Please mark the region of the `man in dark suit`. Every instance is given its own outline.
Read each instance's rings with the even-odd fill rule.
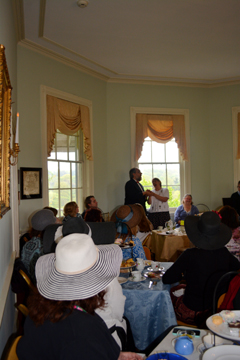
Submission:
[[[125,200],[124,204],[126,205],[138,203],[142,205],[146,213],[146,209],[145,202],[147,200],[147,196],[151,195],[151,191],[149,190],[144,191],[144,190],[143,186],[138,182],[142,180],[142,174],[140,170],[136,168],[132,168],[129,173],[130,179],[125,185]]]
[[[231,195],[232,202],[232,206],[234,207],[240,217],[240,182],[239,180],[237,187],[238,189],[239,190]]]

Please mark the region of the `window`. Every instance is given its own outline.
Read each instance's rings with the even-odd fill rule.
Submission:
[[[83,201],[86,196],[94,193],[94,161],[89,161],[83,151],[83,135],[82,131],[73,135],[75,136],[69,136],[62,134],[58,131],[56,134],[54,147],[49,158],[47,154],[48,145],[47,138],[47,95],[53,96],[67,101],[89,107],[90,119],[91,139],[92,137],[92,101],[42,85],[41,86],[41,103],[42,125],[42,158],[44,159],[42,167],[43,171],[43,206],[52,206],[57,208],[61,217],[65,203],[72,200],[77,202],[81,212],[84,210]],[[60,180],[63,175],[65,175],[65,183]]]
[[[49,206],[56,208],[59,216],[63,216],[63,210],[64,206],[67,202],[74,201],[78,204],[80,209],[82,208],[83,190],[83,180],[82,176],[83,170],[83,135],[81,131],[79,131],[75,134],[70,136],[65,135],[57,131],[53,149],[49,158],[48,156],[48,190]]]
[[[191,193],[191,172],[190,149],[190,137],[189,114],[189,109],[161,108],[133,107],[130,108],[131,126],[131,168],[135,167],[139,167],[143,174],[143,178],[145,178],[145,170],[142,166],[149,168],[149,175],[150,173],[150,168],[152,172],[150,176],[155,177],[153,176],[159,177],[162,182],[162,185],[167,187],[171,186],[173,189],[173,203],[169,199],[169,205],[174,208],[176,207],[175,202],[176,199],[182,199],[185,193]],[[150,155],[154,159],[150,161],[143,158],[143,151],[141,158],[136,162],[136,114],[149,114],[184,115],[185,130],[187,150],[189,157],[188,161],[183,161],[181,155],[176,155],[176,153],[172,159],[172,153],[173,149],[178,149],[173,140],[165,144],[157,143],[145,138],[144,149],[147,145],[150,149],[154,149]],[[159,170],[165,166],[165,178],[161,178],[162,174]],[[178,165],[179,172],[175,176],[175,180],[170,179],[175,172]],[[143,185],[152,188],[151,182],[147,186],[143,181]],[[159,149],[165,146],[164,151]],[[180,193],[178,196],[177,194],[180,188]],[[153,143],[150,146],[149,140]],[[178,183],[176,177],[180,178],[179,179]]]
[[[163,188],[168,188],[169,192],[169,202],[168,200],[169,207],[175,208],[180,205],[180,172],[179,151],[176,143],[174,139],[165,144],[152,141],[149,137],[145,139],[143,146],[142,154],[138,162],[139,168],[143,174],[141,184],[147,189],[152,189],[152,180],[155,176],[161,180]]]

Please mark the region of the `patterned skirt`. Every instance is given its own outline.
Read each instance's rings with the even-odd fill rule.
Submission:
[[[186,289],[186,284],[181,284],[171,288],[170,293],[170,294],[174,309],[177,320],[178,320],[185,323],[189,325],[194,325],[202,329],[206,329],[206,321],[208,317],[212,315],[212,313],[211,309],[209,309],[202,311],[195,311],[190,309],[183,303],[183,299],[184,295],[177,297],[173,294],[176,290],[182,289]]]
[[[168,211],[166,212],[161,212],[149,213],[148,211],[147,216],[148,218],[151,222],[153,224],[154,230],[158,228],[158,226],[162,226],[165,227],[165,223],[170,220],[170,215]]]

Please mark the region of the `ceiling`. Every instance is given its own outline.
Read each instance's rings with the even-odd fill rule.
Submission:
[[[75,0],[15,0],[14,4],[16,12],[17,26],[19,43],[27,47],[86,72],[110,82],[124,82],[194,84],[205,86],[240,82],[240,0],[89,0],[87,8],[80,8]]]

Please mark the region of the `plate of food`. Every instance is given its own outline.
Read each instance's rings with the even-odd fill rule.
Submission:
[[[151,280],[152,281],[160,281],[164,273],[164,272],[160,270],[158,271],[145,271],[143,272],[143,276],[147,279]]]
[[[230,340],[240,341],[240,311],[238,310],[228,311],[230,310],[225,310],[213,315],[208,318],[206,323],[208,328],[214,333],[220,336]]]
[[[124,260],[123,259],[120,267],[121,271],[122,270],[133,268],[135,265],[136,267],[136,262],[134,262],[134,261],[131,257],[130,259]]]

